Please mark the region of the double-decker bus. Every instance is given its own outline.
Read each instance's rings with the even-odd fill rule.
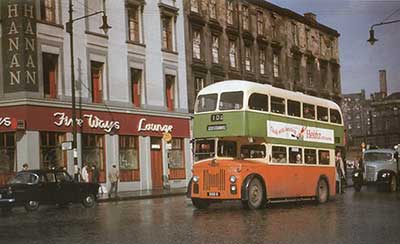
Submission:
[[[335,159],[335,150],[344,146],[344,130],[341,112],[338,105],[332,101],[278,88],[263,84],[238,80],[228,80],[209,85],[200,91],[196,99],[193,128],[195,161],[192,169],[193,175],[188,186],[188,195],[196,208],[207,208],[211,203],[226,200],[241,200],[244,207],[252,209],[263,208],[268,202],[304,199],[313,199],[322,204],[336,194]]]

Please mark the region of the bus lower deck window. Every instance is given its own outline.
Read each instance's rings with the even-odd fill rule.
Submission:
[[[305,162],[307,164],[316,164],[316,150],[314,149],[306,149],[304,150]]]
[[[272,149],[272,163],[287,163],[287,156],[286,147],[273,146]]]

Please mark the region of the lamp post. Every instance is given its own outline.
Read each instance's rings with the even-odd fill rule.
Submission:
[[[71,93],[72,105],[72,115],[73,137],[72,145],[73,151],[74,165],[78,165],[77,141],[77,130],[76,111],[76,107],[75,84],[74,60],[73,31],[73,24],[75,21],[90,17],[99,14],[103,14],[102,19],[103,23],[99,28],[103,30],[107,34],[108,30],[112,28],[107,24],[107,18],[106,14],[104,10],[100,11],[87,15],[73,19],[73,7],[72,0],[69,0],[69,20],[66,24],[66,30],[70,36],[70,46],[71,68],[71,89],[72,95]],[[103,5],[104,7],[105,0],[103,0]]]
[[[367,40],[371,45],[375,45],[373,44],[379,40],[377,38],[376,40],[374,33],[374,29],[373,29],[374,27],[383,25],[395,23],[400,22],[400,20],[392,20],[394,21],[383,22],[372,25],[369,31],[370,35],[369,39]]]

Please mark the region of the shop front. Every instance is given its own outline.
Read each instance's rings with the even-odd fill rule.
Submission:
[[[191,162],[190,145],[190,120],[188,116],[174,116],[147,111],[143,114],[115,111],[80,110],[77,114],[78,140],[78,161],[79,167],[88,166],[89,172],[95,165],[100,172],[100,182],[104,184],[102,188],[107,189],[107,173],[112,164],[117,164],[120,172],[120,191],[169,187],[182,187],[186,185],[186,180],[190,175]],[[72,174],[74,170],[73,153],[66,145],[72,140],[72,117],[70,108],[22,105],[24,106],[0,107],[0,185],[5,183],[9,177],[21,169],[24,163],[28,163],[30,168],[65,168]]]

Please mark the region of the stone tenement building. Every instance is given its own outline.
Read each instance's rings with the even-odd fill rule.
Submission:
[[[193,111],[194,102],[197,92],[207,85],[226,79],[241,79],[271,84],[277,87],[298,91],[334,100],[338,103],[341,101],[341,88],[338,44],[339,32],[317,22],[316,16],[311,13],[300,15],[292,11],[261,0],[189,0],[184,2],[187,73],[189,110]]]

